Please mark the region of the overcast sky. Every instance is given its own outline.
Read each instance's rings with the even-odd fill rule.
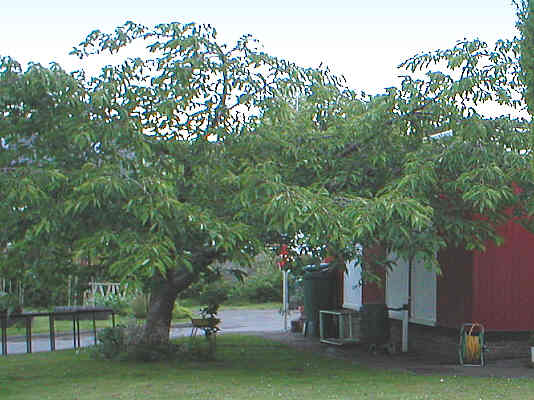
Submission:
[[[268,1],[238,0],[215,1],[153,0],[88,0],[0,0],[0,55],[9,55],[22,62],[35,61],[45,64],[56,60],[68,71],[78,67],[78,61],[72,56],[67,55],[71,48],[82,40],[93,29],[108,31],[128,20],[149,25],[171,21],[209,23],[217,28],[221,42],[232,42],[243,34],[249,33],[262,42],[267,53],[289,59],[303,66],[317,67],[322,61],[336,73],[345,75],[351,87],[373,93],[395,84],[398,73],[396,67],[402,61],[418,52],[453,46],[457,40],[478,38],[490,42],[500,38],[511,38],[517,34],[515,26],[515,9],[510,0],[450,0],[446,1],[428,0],[321,0],[272,0]]]

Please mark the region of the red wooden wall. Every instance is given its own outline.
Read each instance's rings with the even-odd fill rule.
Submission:
[[[437,325],[446,327],[457,328],[464,322],[481,322],[488,331],[527,331],[534,330],[534,235],[515,222],[511,221],[499,228],[498,232],[506,240],[501,247],[493,243],[488,244],[485,252],[470,252],[460,249],[447,249],[439,253],[439,260],[443,275],[437,280]]]
[[[475,294],[473,305],[473,319],[485,325],[487,330],[515,331],[534,330],[534,235],[515,222],[511,221],[498,229],[499,234],[505,238],[505,242],[501,247],[489,243],[485,252],[475,252],[473,258],[473,290]]]
[[[442,251],[438,254],[438,258],[442,272],[442,275],[437,278],[437,325],[445,327],[458,328],[464,323],[472,320],[473,288],[473,269],[472,265],[473,253],[460,248],[449,248]]]

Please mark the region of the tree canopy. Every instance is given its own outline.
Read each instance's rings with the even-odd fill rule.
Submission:
[[[143,340],[155,343],[168,340],[171,313],[177,294],[210,270],[213,261],[229,259],[244,262],[267,247],[282,244],[306,249],[321,258],[328,252],[346,260],[354,255],[356,242],[368,247],[378,245],[404,256],[420,256],[436,267],[435,252],[448,245],[483,250],[488,240],[501,241],[495,227],[511,215],[530,216],[533,185],[529,122],[508,116],[487,118],[478,110],[485,104],[521,108],[524,86],[521,80],[518,40],[500,40],[492,47],[478,40],[458,42],[453,48],[415,55],[400,66],[404,74],[401,84],[375,96],[357,92],[326,69],[303,68],[264,53],[258,43],[246,35],[231,46],[220,44],[212,26],[173,23],[147,27],[129,22],[109,34],[94,30],[71,54],[84,58],[108,52],[115,54],[137,42],[145,43],[146,53],[103,68],[99,76],[87,77],[83,72],[67,73],[58,66],[31,65],[25,70],[8,56],[0,60],[0,136],[3,142],[0,159],[1,217],[0,238],[4,270],[22,274],[39,266],[49,271],[71,267],[82,257],[90,255],[95,265],[125,279],[151,281],[151,303]]]

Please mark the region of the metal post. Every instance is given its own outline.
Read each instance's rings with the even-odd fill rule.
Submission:
[[[31,331],[31,326],[32,320],[31,322],[31,317],[27,316],[25,317],[26,327],[26,339],[27,353],[31,353],[32,351]]]
[[[289,300],[288,291],[288,276],[289,270],[283,270],[283,304],[284,326],[284,330],[287,331],[288,329],[288,324],[287,322],[289,309],[288,298]]]
[[[81,348],[80,333],[80,329],[79,314],[76,314],[76,320],[77,330],[77,334],[78,348]]]
[[[409,316],[409,312],[407,308],[403,310],[402,329],[402,352],[404,353],[408,352],[408,332]]]
[[[1,316],[0,317],[1,331],[2,351],[2,355],[7,356],[7,313]]]
[[[73,330],[73,348],[76,349],[76,320],[75,313],[72,314]]]
[[[68,298],[67,304],[70,308],[71,304],[71,275],[69,275],[68,278],[67,296]]]
[[[351,310],[348,314],[349,332],[349,338],[352,339],[354,338],[353,331],[353,313]]]
[[[50,347],[51,351],[55,351],[55,326],[54,322],[55,318],[53,313],[50,313],[49,315],[49,319],[50,339]]]
[[[93,309],[92,313],[93,321],[93,325],[94,341],[95,346],[97,343],[97,336],[96,325],[95,312]]]

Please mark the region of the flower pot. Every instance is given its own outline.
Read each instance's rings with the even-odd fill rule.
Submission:
[[[199,328],[213,328],[217,326],[220,321],[220,319],[216,318],[194,318],[192,319],[191,319],[193,326]]]

